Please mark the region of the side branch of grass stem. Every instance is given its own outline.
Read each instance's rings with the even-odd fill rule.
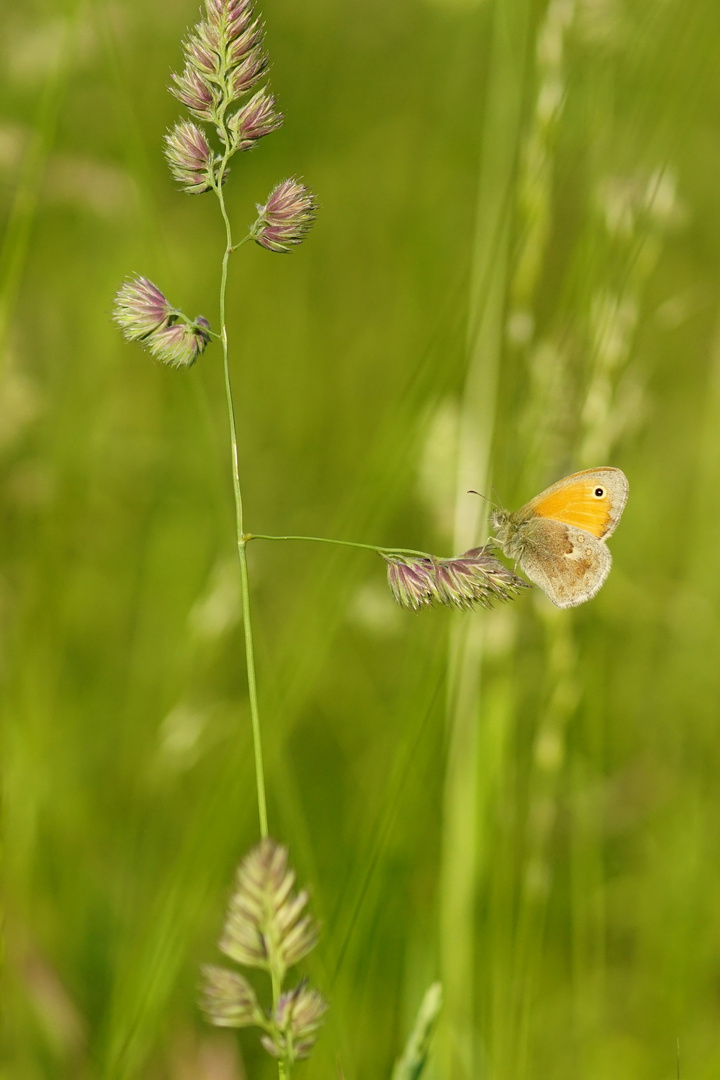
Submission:
[[[245,542],[256,539],[276,541],[308,541],[339,545],[373,551],[378,554],[401,555],[406,555],[434,560],[436,557],[426,552],[403,548],[388,547],[322,537],[297,535],[271,535],[251,533],[242,536]]]

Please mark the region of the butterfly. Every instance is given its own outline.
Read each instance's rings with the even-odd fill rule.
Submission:
[[[599,467],[575,473],[560,480],[536,496],[514,513],[497,507],[491,514],[491,526],[497,543],[508,558],[513,559],[530,580],[541,588],[553,603],[562,608],[577,606],[592,598],[599,591],[610,571],[613,560],[605,541],[615,530],[627,500],[629,485],[623,471],[612,467]]]

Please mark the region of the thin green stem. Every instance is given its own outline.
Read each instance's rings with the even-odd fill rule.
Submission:
[[[244,541],[239,541],[238,546],[241,574],[241,589],[249,700],[250,706],[254,753],[259,820],[261,837],[265,838],[268,834],[268,826],[262,746],[254,655],[254,651],[250,611],[249,581],[247,560],[246,545]]]
[[[241,593],[249,701],[250,706],[260,831],[263,838],[268,835],[267,811],[261,735],[250,606],[250,595],[246,547],[247,539],[244,534],[243,521],[243,506],[239,470],[236,422],[229,366],[229,356],[226,317],[226,295],[229,257],[233,249],[231,227],[224,201],[222,186],[218,184],[216,191],[226,231],[226,246],[223,254],[220,293],[220,316],[224,377],[231,446],[231,458],[235,511],[237,544],[241,575]],[[227,154],[218,175],[223,176],[227,162]]]
[[[280,536],[252,533],[244,534],[244,540],[248,542],[255,539],[277,541],[308,541],[339,545],[368,550],[382,555],[387,554],[407,555],[430,559],[435,558],[430,553],[412,549],[387,547],[322,537],[297,535],[284,535]]]
[[[272,987],[273,1019],[275,1016],[278,1003],[282,990],[282,977],[273,966],[270,971]],[[291,1063],[283,1059],[278,1059],[278,1066],[279,1080],[285,1080],[289,1077],[292,1070]]]

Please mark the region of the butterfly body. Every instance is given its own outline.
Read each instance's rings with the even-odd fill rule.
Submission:
[[[551,601],[561,608],[576,606],[593,597],[607,578],[612,564],[611,554],[605,543],[616,527],[626,502],[629,488],[627,479],[621,469],[601,467],[573,474],[559,481],[538,495],[514,513],[501,509],[493,510],[491,521],[496,540],[506,556],[514,560],[532,582],[542,588]]]

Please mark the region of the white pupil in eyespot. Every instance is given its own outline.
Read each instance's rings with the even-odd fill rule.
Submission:
[[[600,487],[597,487],[594,492],[595,496],[599,498],[603,497],[605,493],[604,488]]]

